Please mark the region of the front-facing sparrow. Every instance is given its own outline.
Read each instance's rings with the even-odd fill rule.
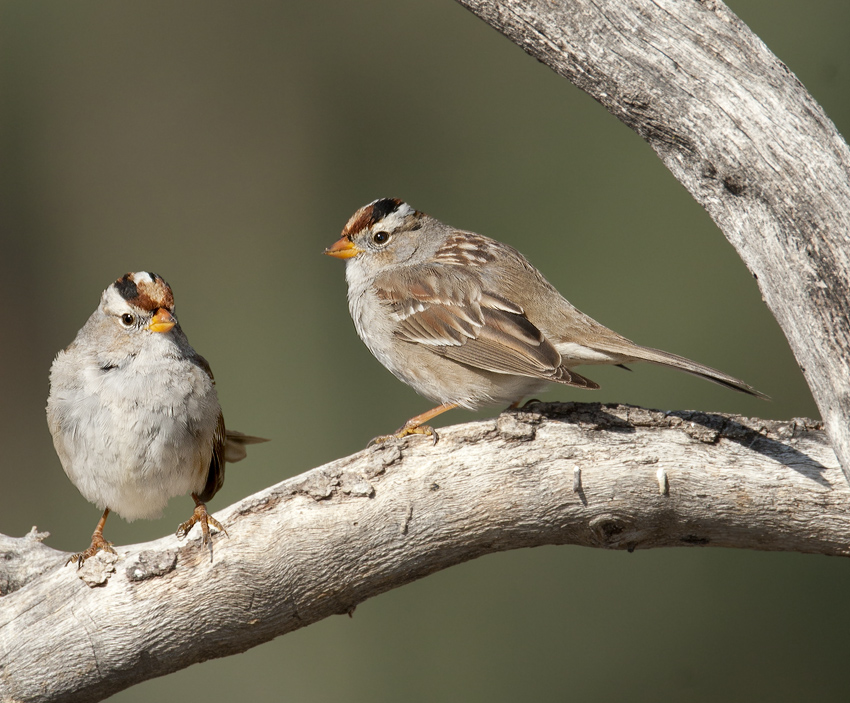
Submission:
[[[59,352],[51,367],[47,419],[56,450],[66,474],[86,499],[104,511],[93,535],[90,547],[68,559],[79,564],[100,550],[114,551],[101,533],[110,510],[129,520],[159,517],[170,497],[191,493],[196,505],[192,517],[178,527],[178,536],[184,537],[195,523],[201,523],[204,543],[210,543],[209,525],[225,529],[207,513],[205,505],[223,485],[225,461],[238,461],[245,456],[244,445],[266,440],[226,431],[209,363],[191,347],[174,314],[174,300],[170,286],[159,276],[149,271],[126,274],[104,290],[99,306],[66,349]]]
[[[482,405],[513,404],[555,382],[587,389],[598,389],[599,385],[572,370],[578,365],[603,364],[620,365],[641,360],[680,369],[753,396],[768,397],[738,379],[680,356],[635,344],[577,310],[514,248],[484,236],[449,226],[396,199],[379,199],[359,209],[344,227],[341,238],[324,252],[346,262],[349,308],[358,334],[376,358],[396,376],[439,406],[407,421],[395,434],[432,433],[423,423],[445,411],[459,406],[474,410]]]

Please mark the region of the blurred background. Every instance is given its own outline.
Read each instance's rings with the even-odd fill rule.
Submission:
[[[0,290],[6,312],[0,347],[0,532],[20,536],[34,526],[52,533],[46,544],[73,552],[85,547],[100,513],[67,481],[43,419],[50,363],[95,309],[102,289],[126,271],[155,270],[172,284],[183,329],[214,369],[228,426],[274,439],[233,468],[212,506],[216,510],[273,483],[354,451],[431,405],[385,371],[358,340],[347,312],[343,264],[321,255],[356,208],[378,197],[399,197],[440,219],[515,244],[580,309],[633,340],[691,357],[740,377],[775,398],[765,403],[673,371],[637,365],[633,373],[594,367],[590,376],[604,386],[596,394],[555,387],[545,399],[625,402],[663,409],[703,409],[771,418],[818,417],[806,384],[752,278],[710,219],[639,138],[596,103],[451,0],[324,2],[1,0],[0,5]],[[623,553],[560,546],[493,555],[448,570],[360,605],[353,618],[335,617],[235,657],[209,662],[115,695],[121,703],[197,696],[213,701],[465,701],[846,700],[846,663],[850,650],[850,560],[698,548]],[[731,6],[800,78],[845,135],[850,132],[850,5],[843,0],[732,0]],[[106,536],[120,546],[171,534],[192,506],[189,497],[173,500],[161,521],[109,521]],[[474,414],[455,410],[435,424],[469,421]]]

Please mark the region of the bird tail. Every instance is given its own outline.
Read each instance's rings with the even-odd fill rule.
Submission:
[[[770,401],[770,397],[747,384],[739,379],[713,368],[699,363],[678,355],[652,348],[636,345],[627,351],[632,360],[644,361],[674,368],[703,378],[728,388]]]
[[[246,445],[270,441],[267,439],[249,435],[233,430],[226,430],[225,459],[226,463],[232,463],[240,461],[247,456]]]

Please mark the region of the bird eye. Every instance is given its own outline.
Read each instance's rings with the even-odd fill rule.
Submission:
[[[123,313],[120,318],[122,323],[125,327],[131,327],[135,322],[135,316],[129,313]]]
[[[379,245],[383,245],[389,240],[390,236],[389,232],[383,231],[378,231],[373,234],[372,238],[374,243]]]

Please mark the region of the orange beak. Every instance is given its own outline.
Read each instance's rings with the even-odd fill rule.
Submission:
[[[331,246],[323,251],[324,254],[340,259],[348,259],[360,254],[363,250],[356,247],[352,241],[347,237],[343,236]]]
[[[165,308],[159,308],[153,317],[148,327],[149,331],[162,333],[170,331],[176,324],[176,320]]]

